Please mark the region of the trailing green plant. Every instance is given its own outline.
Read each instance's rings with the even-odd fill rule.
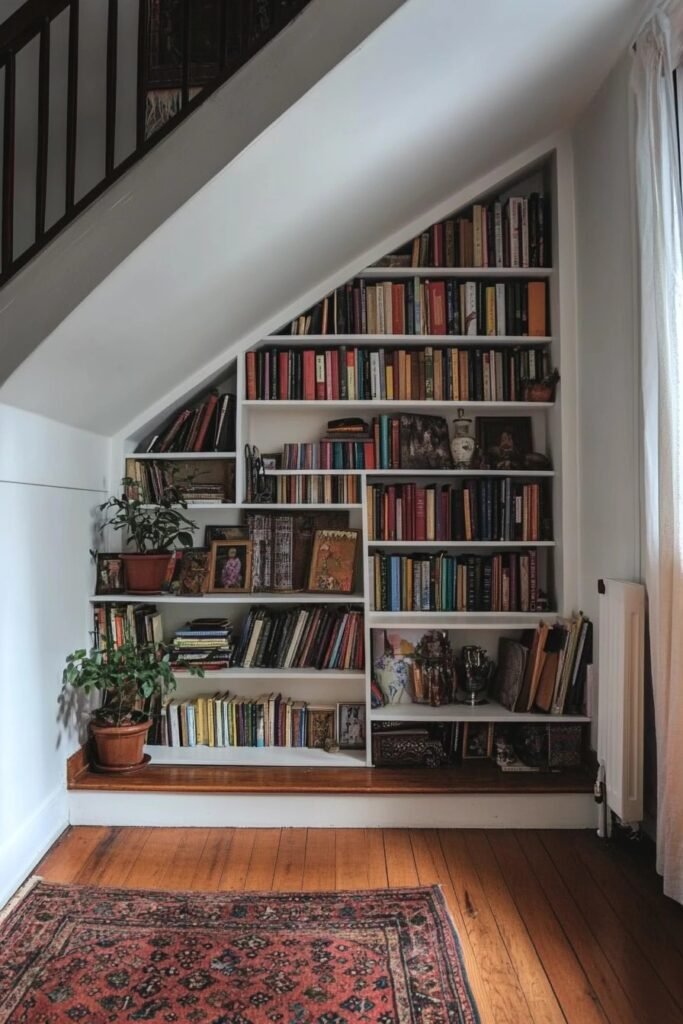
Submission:
[[[122,497],[112,496],[98,507],[101,516],[100,533],[110,526],[115,531],[125,531],[125,544],[134,546],[140,554],[164,553],[174,547],[191,547],[193,543],[192,530],[197,529],[197,523],[188,518],[181,510],[188,507],[177,487],[172,484],[166,487],[159,502],[152,505],[143,503],[138,496],[137,481],[125,476],[121,481],[123,489]]]
[[[98,724],[116,726],[144,722],[149,716],[143,711],[136,709],[135,705],[156,696],[162,697],[176,688],[176,680],[169,655],[162,646],[150,643],[136,644],[130,639],[117,646],[109,645],[105,648],[78,649],[67,656],[64,672],[61,703],[64,704],[69,690],[82,690],[87,696],[96,690],[102,694],[102,706],[91,714]],[[203,669],[183,664],[182,668],[197,676],[204,676]]]

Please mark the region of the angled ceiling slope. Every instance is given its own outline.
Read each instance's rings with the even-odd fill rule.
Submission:
[[[476,3],[455,3],[451,0],[408,0],[398,12],[137,248],[50,336],[13,375],[0,393],[2,400],[84,428],[111,435],[133,428],[183,382],[196,381],[241,344],[273,328],[319,293],[389,249],[418,218],[577,115],[626,44],[643,11],[641,0],[567,0],[561,5],[542,0],[480,0]]]

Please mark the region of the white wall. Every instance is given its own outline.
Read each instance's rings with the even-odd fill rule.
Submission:
[[[0,535],[3,539],[4,582],[0,604],[0,858],[0,902],[1,906],[67,824],[64,760],[80,743],[75,728],[63,729],[58,720],[58,697],[65,654],[86,642],[90,621],[87,596],[92,589],[93,571],[88,551],[92,534],[94,507],[105,493],[104,471],[109,459],[109,440],[0,404]]]
[[[578,307],[581,539],[579,598],[584,611],[596,620],[598,608],[597,581],[600,577],[640,580],[639,497],[640,493],[639,390],[634,219],[635,199],[631,170],[629,131],[629,88],[630,54],[623,56],[577,124],[574,130]]]

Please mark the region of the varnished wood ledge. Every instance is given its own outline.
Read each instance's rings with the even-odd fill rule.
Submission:
[[[443,769],[367,769],[287,767],[267,768],[216,766],[188,766],[150,765],[131,776],[108,776],[91,771],[84,755],[75,755],[67,775],[68,789],[78,791],[230,794],[343,794],[376,795],[478,793],[586,793],[592,790],[592,774],[586,769],[567,770],[561,773],[538,774],[502,773],[491,761],[480,761]]]

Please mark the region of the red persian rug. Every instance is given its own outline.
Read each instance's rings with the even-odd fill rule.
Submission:
[[[27,887],[0,923],[0,1024],[118,1024],[125,1021],[174,1022],[186,1024],[409,1024],[475,1024],[479,1020],[465,974],[459,943],[438,887],[339,893],[178,893],[67,886],[37,881]]]

